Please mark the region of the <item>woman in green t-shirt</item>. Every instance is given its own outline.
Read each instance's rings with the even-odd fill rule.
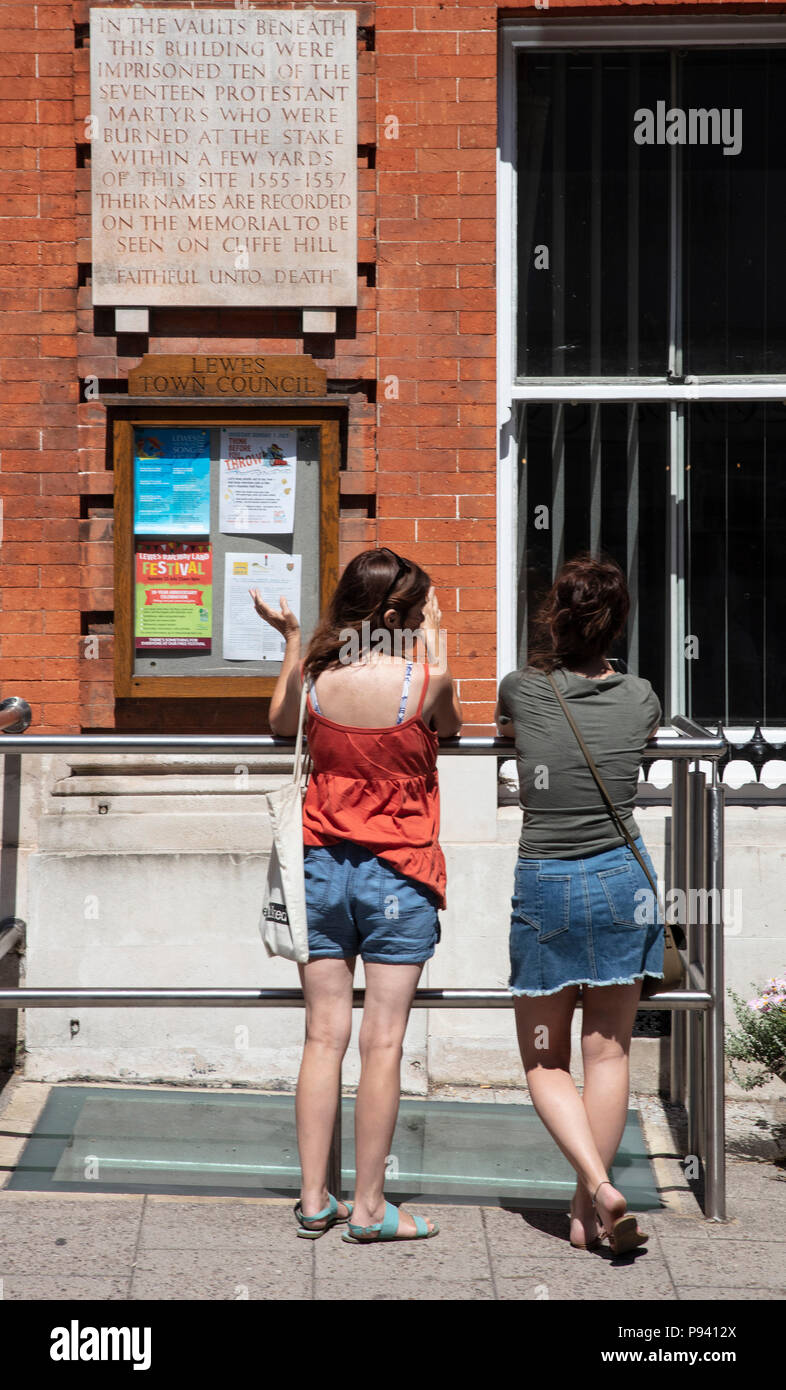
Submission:
[[[648,681],[614,671],[605,655],[628,620],[629,596],[622,571],[615,562],[583,555],[564,565],[541,609],[527,667],[506,676],[500,686],[496,715],[499,734],[515,739],[523,819],[512,904],[510,990],[514,994],[518,1040],[534,1107],[578,1175],[571,1207],[570,1244],[590,1249],[606,1236],[617,1254],[647,1241],[607,1174],[624,1131],[629,1097],[629,1048],[644,975],[663,976],[663,930],[648,878],[608,810],[550,681],[551,676],[595,762],[621,820],[655,878],[652,865],[632,813],[643,749],[661,719],[661,706]],[[571,1020],[582,988],[584,1089],[580,1095],[570,1075]]]

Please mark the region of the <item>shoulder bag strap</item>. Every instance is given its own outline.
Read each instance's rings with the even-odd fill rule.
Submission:
[[[307,683],[304,679],[302,684],[298,727],[294,754],[293,773],[293,781],[297,783],[302,780],[305,785],[310,772],[311,760],[310,755],[307,751],[304,758],[302,754],[302,750],[306,705]]]
[[[599,772],[582,736],[554,680],[551,672],[547,672],[547,678],[555,694],[570,725],[608,810],[618,829],[643,869],[658,901],[657,887],[647,866],[628,830],[621,818],[609,795]]]

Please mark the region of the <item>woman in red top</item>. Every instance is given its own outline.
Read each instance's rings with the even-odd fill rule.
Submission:
[[[306,1003],[306,1039],[296,1095],[296,1114],[303,1183],[296,1214],[300,1234],[315,1236],[352,1214],[348,1241],[424,1238],[437,1233],[437,1224],[396,1209],[383,1198],[384,1175],[399,1106],[402,1043],[418,979],[440,936],[437,909],[445,907],[445,865],[439,842],[439,799],[436,766],[439,737],[458,733],[462,713],[446,662],[435,661],[441,614],[428,576],[419,566],[384,548],[358,554],[348,565],[300,663],[300,626],[282,598],[278,614],[252,590],[256,611],[286,637],[285,657],[270,707],[270,727],[281,736],[296,732],[303,678],[309,689],[307,738],[314,765],[304,805],[305,874],[310,956],[300,971]],[[357,953],[364,961],[366,994],[359,1040],[361,1071],[355,1108],[356,1185],[354,1206],[338,1202],[326,1191],[327,1164],[337,1105],[340,1067],[351,1033],[353,975]],[[416,660],[415,632],[426,660]]]

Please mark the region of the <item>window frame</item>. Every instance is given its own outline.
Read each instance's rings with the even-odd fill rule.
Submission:
[[[519,555],[517,425],[520,403],[597,403],[662,401],[670,406],[670,568],[667,661],[669,706],[674,713],[684,712],[686,691],[684,651],[685,623],[685,547],[682,522],[685,496],[684,416],[686,402],[786,401],[786,374],[695,376],[679,382],[644,377],[520,378],[517,373],[516,323],[518,298],[517,267],[517,57],[521,50],[575,48],[602,51],[643,47],[722,49],[786,47],[786,16],[628,18],[616,21],[587,18],[564,21],[561,16],[500,22],[497,175],[497,405],[498,433],[497,506],[497,559],[499,576],[517,575]],[[498,584],[498,680],[517,665],[517,583]],[[752,726],[726,726],[731,737],[740,741],[753,732]],[[671,331],[669,362],[679,377],[682,364],[674,361],[674,335]],[[786,728],[767,726],[774,739],[786,737]],[[672,237],[677,238],[676,203],[672,196]],[[671,324],[678,309],[670,282]]]

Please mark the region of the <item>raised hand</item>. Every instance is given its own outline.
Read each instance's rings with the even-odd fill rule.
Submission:
[[[258,589],[249,589],[255,608],[256,612],[287,640],[300,633],[300,627],[298,619],[291,611],[284,597],[280,595],[280,611],[275,610],[265,603]]]
[[[424,606],[420,630],[426,646],[428,662],[434,665],[439,655],[439,634],[442,615],[438,603],[434,586],[432,585],[429,590]]]

